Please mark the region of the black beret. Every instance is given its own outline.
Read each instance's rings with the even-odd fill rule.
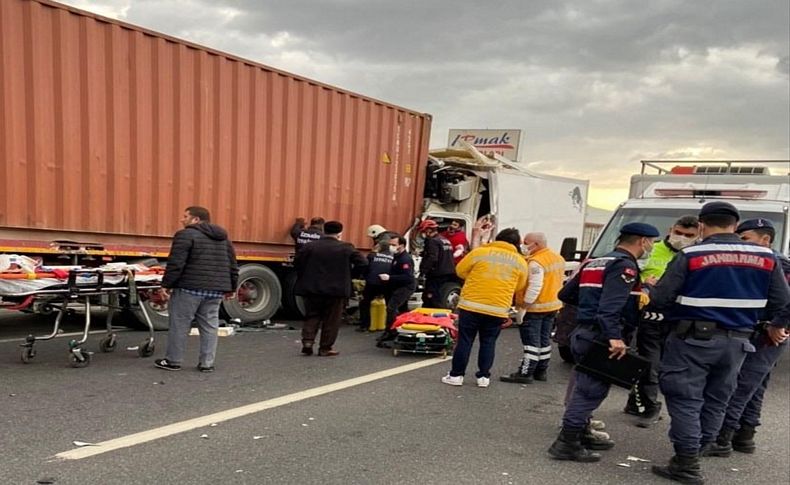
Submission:
[[[650,237],[656,238],[660,236],[660,232],[653,226],[645,223],[634,222],[623,225],[620,230],[620,234],[637,235],[637,236]]]
[[[701,217],[709,215],[727,215],[732,216],[739,220],[740,216],[738,209],[730,203],[721,201],[708,202],[700,209],[699,216]]]
[[[770,220],[762,218],[757,218],[744,221],[736,228],[736,233],[741,233],[746,231],[758,229],[762,229],[775,230],[773,223]]]

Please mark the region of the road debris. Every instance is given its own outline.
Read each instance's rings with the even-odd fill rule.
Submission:
[[[638,457],[632,456],[628,456],[627,459],[629,461],[638,462],[649,463],[650,461],[651,460],[643,459]]]
[[[203,439],[207,439],[210,437],[206,434],[203,434],[199,437]]]
[[[74,445],[78,447],[95,446],[100,446],[97,444],[88,442],[78,441],[73,441],[73,445]]]
[[[618,463],[617,466],[626,468],[630,468],[631,466],[630,464],[626,463]]]

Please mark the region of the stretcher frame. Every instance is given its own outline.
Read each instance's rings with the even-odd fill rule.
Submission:
[[[135,282],[135,270],[72,269],[69,274],[65,284],[58,288],[47,288],[21,293],[15,293],[12,297],[25,299],[25,303],[16,308],[22,308],[38,297],[47,296],[55,299],[49,303],[57,312],[52,332],[47,335],[40,336],[28,335],[22,344],[20,357],[23,363],[30,363],[36,356],[35,342],[50,340],[57,336],[64,316],[67,312],[70,304],[81,303],[85,308],[85,321],[81,338],[70,340],[68,344],[70,365],[76,368],[87,367],[91,362],[93,353],[83,347],[87,341],[91,325],[91,312],[94,307],[103,307],[109,310],[105,321],[107,334],[99,344],[100,351],[107,353],[112,352],[117,348],[117,336],[112,327],[112,320],[116,313],[135,306],[139,307],[148,330],[148,336],[137,349],[140,358],[150,357],[155,352],[155,337],[153,325],[139,293],[160,289],[162,284],[158,281]],[[120,282],[111,284],[104,281],[106,276],[123,277]],[[120,299],[121,294],[126,294],[128,298],[128,306],[121,306]],[[80,282],[79,278],[90,277],[89,281]]]

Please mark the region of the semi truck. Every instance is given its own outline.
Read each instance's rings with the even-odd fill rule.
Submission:
[[[339,219],[347,226],[343,238],[362,248],[371,246],[364,229],[373,222],[395,230],[406,230],[421,210],[432,116],[394,105],[129,24],[99,16],[47,0],[3,0],[0,9],[0,252],[41,258],[48,263],[96,265],[108,261],[164,263],[172,237],[184,208],[195,205],[209,207],[213,221],[227,228],[241,264],[238,298],[223,304],[228,317],[246,322],[270,318],[283,302],[294,307],[291,227],[297,217]],[[166,308],[147,299],[156,328],[167,328]],[[47,310],[46,301],[36,301],[36,309]]]
[[[470,146],[458,152],[428,152],[432,116],[374,99],[166,35],[45,0],[3,0],[0,11],[0,252],[37,258],[47,264],[98,265],[110,261],[164,265],[172,237],[186,206],[207,206],[214,221],[229,230],[241,267],[236,299],[223,302],[225,316],[245,323],[268,319],[283,307],[298,315],[303,307],[294,289],[292,226],[297,218],[340,219],[345,225],[344,238],[363,250],[373,245],[365,230],[373,223],[404,234],[424,217],[464,220],[470,237],[477,221],[489,220],[487,236],[500,227],[547,231],[552,246],[561,245],[561,237],[581,238],[588,182],[535,174],[508,159],[486,157]],[[168,328],[167,305],[143,293],[142,300],[157,329]],[[52,310],[45,296],[32,302],[30,310],[45,313]],[[452,305],[458,284],[447,291],[447,305]]]

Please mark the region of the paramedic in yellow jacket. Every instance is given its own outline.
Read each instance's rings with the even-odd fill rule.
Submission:
[[[556,316],[562,305],[557,295],[562,286],[565,266],[564,258],[547,247],[546,234],[536,232],[525,235],[523,249],[527,259],[529,274],[527,288],[523,298],[523,303],[526,313],[519,329],[524,352],[523,358],[518,371],[499,379],[505,382],[531,384],[533,380],[546,381],[551,354],[551,332]]]
[[[456,268],[457,275],[464,280],[459,302],[458,341],[454,352],[451,371],[441,379],[443,383],[456,386],[462,385],[472,346],[478,332],[480,336],[480,348],[478,356],[478,369],[476,382],[478,387],[488,387],[490,382],[490,370],[494,361],[496,341],[503,323],[509,321],[509,313],[515,294],[522,294],[527,286],[528,268],[526,262],[520,253],[520,236],[518,230],[512,228],[501,231],[496,237],[496,241],[473,250],[460,261]]]

